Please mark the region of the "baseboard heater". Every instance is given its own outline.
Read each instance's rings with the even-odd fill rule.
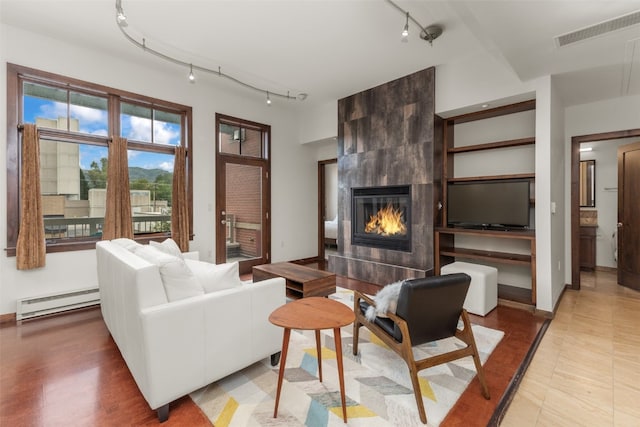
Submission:
[[[75,309],[96,305],[100,303],[100,295],[99,290],[96,286],[95,288],[89,288],[68,292],[45,295],[20,299],[17,302],[16,320],[19,321],[50,314],[53,314]]]

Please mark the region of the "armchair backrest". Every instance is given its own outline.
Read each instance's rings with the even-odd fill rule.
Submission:
[[[446,275],[408,280],[403,283],[400,292],[397,305],[396,314],[407,322],[412,346],[453,336],[456,330],[471,279],[469,275],[462,273],[455,273]],[[394,332],[397,340],[401,336],[398,326],[396,324]]]

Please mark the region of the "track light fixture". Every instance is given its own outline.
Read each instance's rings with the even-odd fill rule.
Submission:
[[[223,72],[220,67],[216,70],[196,65],[192,63],[175,58],[152,48],[147,45],[146,39],[142,38],[141,42],[137,40],[124,29],[128,26],[127,19],[122,6],[122,0],[115,0],[116,14],[116,21],[121,32],[127,40],[144,51],[152,54],[166,61],[189,68],[190,71],[188,76],[190,83],[195,83],[194,69],[198,71],[204,72],[225,78],[243,87],[266,94],[267,100],[267,104],[271,104],[270,95],[288,100],[298,100],[303,101],[307,98],[308,94],[304,93],[300,93],[294,96],[287,92],[286,94],[270,91],[242,81],[230,75]]]
[[[402,42],[408,42],[409,30],[409,12],[406,12],[406,22],[403,30],[401,34],[402,36]]]
[[[406,17],[406,22],[404,28],[402,32],[402,42],[407,42],[409,33],[408,26],[410,20],[421,29],[420,38],[426,41],[431,45],[435,39],[439,37],[443,32],[443,28],[438,25],[432,25],[428,27],[425,27],[421,24],[412,16],[393,1],[391,0],[386,0],[389,4],[399,11],[403,13]]]
[[[126,21],[126,15],[125,15],[121,5],[121,0],[117,0],[116,3],[116,18],[118,25],[122,27],[126,27],[128,25]]]

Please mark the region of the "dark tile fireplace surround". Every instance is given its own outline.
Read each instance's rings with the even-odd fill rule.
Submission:
[[[429,68],[351,96],[338,101],[338,254],[329,256],[329,269],[339,274],[377,284],[385,284],[408,278],[424,277],[431,274],[434,265],[433,228],[438,211],[435,207],[439,199],[441,170],[440,159],[441,139],[436,142],[436,127],[441,123],[435,116],[434,94],[435,68]],[[391,216],[398,224],[386,225],[384,215]]]

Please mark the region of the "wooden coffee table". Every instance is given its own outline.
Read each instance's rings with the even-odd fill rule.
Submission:
[[[291,329],[314,330],[315,333],[319,380],[322,383],[322,371],[320,329],[333,329],[343,414],[343,421],[347,422],[346,402],[344,388],[344,380],[341,337],[340,328],[351,324],[355,319],[355,315],[352,309],[345,305],[334,300],[320,297],[309,297],[288,303],[274,310],[269,317],[269,321],[273,324],[284,328],[283,341],[274,412],[274,418],[277,417],[279,400],[286,362],[289,341]]]
[[[266,264],[253,267],[253,281],[256,282],[276,277],[282,277],[286,279],[286,294],[288,298],[295,299],[304,298],[312,296],[327,296],[336,292],[336,274],[288,262],[280,262],[282,263]]]

